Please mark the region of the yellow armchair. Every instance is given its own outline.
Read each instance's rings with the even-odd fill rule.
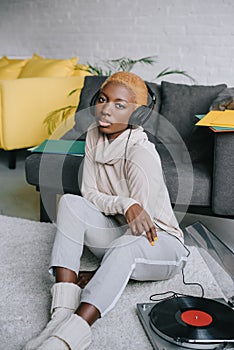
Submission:
[[[85,66],[76,64],[77,58],[73,58],[68,60],[44,59],[34,54],[33,58],[26,60],[11,60],[6,57],[0,58],[0,150],[13,151],[8,154],[14,154],[15,150],[27,148],[40,144],[44,139],[49,138],[48,129],[44,123],[45,119],[50,112],[71,105],[78,106],[80,93],[84,83],[84,75],[91,74],[84,70]],[[73,126],[75,120],[71,117],[63,126],[59,125],[59,133],[57,132],[54,137],[59,137]],[[15,161],[9,159],[9,168],[15,168]],[[69,96],[69,92],[75,90],[77,91]],[[5,78],[7,73],[9,77]]]
[[[26,78],[10,80],[0,80],[0,148],[7,150],[12,150],[26,148],[37,145],[49,136],[47,129],[43,122],[48,113],[59,108],[69,105],[78,105],[80,92],[83,86],[84,78],[79,76],[73,77],[51,78]],[[77,92],[68,97],[69,93],[76,88]]]

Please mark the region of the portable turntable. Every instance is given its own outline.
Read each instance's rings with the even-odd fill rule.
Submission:
[[[156,303],[149,303],[137,304],[137,312],[140,320],[152,345],[155,350],[181,350],[185,348],[198,349],[215,349],[234,348],[234,312],[232,308],[216,300],[186,296],[178,296]]]
[[[196,245],[210,270],[216,279],[218,279],[207,262],[207,256],[204,256],[204,250],[209,253],[222,268],[228,277],[228,297],[227,294],[227,289],[223,290],[224,299],[215,300],[202,297],[176,295],[157,302],[145,303],[137,304],[137,314],[148,337],[152,345],[154,350],[185,350],[185,348],[196,349],[234,349],[234,311],[233,307],[234,283],[234,254],[214,235],[199,222],[186,228],[194,245]],[[221,284],[220,289],[224,288]]]

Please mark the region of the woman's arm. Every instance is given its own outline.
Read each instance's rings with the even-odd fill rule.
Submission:
[[[160,158],[153,148],[149,148],[145,149],[137,146],[130,151],[132,151],[129,157],[126,168],[126,173],[128,178],[128,182],[130,194],[139,204],[134,204],[127,209],[125,217],[131,229],[133,235],[139,235],[145,232],[149,241],[152,245],[157,236],[155,226],[153,222],[153,218],[155,214],[162,204],[162,188],[164,188],[164,182],[161,167]]]
[[[130,206],[126,212],[126,219],[130,227],[132,234],[137,236],[142,234],[144,231],[146,234],[148,239],[152,246],[153,244],[154,246],[154,241],[155,241],[157,237],[155,225],[154,224],[148,213],[144,209],[141,205],[138,204],[134,204]]]
[[[164,203],[166,198],[166,188],[163,176],[161,165],[161,161],[158,154],[154,148],[154,146],[148,143],[147,147],[143,147],[136,145],[132,147],[131,152],[128,157],[126,164],[126,175],[128,179],[128,185],[130,197],[135,199],[148,213],[152,218],[155,216],[160,217],[160,213],[163,208]]]

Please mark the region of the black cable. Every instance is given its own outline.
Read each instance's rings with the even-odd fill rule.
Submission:
[[[200,283],[196,282],[186,282],[185,280],[184,273],[184,269],[183,267],[182,272],[183,284],[186,285],[193,285],[193,286],[195,285],[200,287],[201,289],[201,296],[203,299],[204,295],[204,289],[202,285]]]
[[[152,294],[149,298],[152,301],[156,301],[156,302],[170,299],[175,297],[182,296],[192,296],[187,294],[178,293],[170,290],[165,292]],[[184,285],[199,286],[201,289],[201,298],[205,297],[204,296],[204,289],[202,285],[200,283],[196,282],[186,282],[184,276],[184,268],[181,270],[182,274],[183,283]],[[161,298],[156,298],[154,297],[165,295],[167,294],[171,294],[167,297]]]
[[[167,291],[165,292],[152,294],[149,298],[152,302],[153,301],[157,302],[171,299],[178,296],[186,296],[183,294],[177,293],[173,291]],[[155,297],[163,295],[167,295],[165,294],[170,294],[169,296],[161,298],[155,298]]]
[[[152,294],[149,298],[152,301],[160,301],[170,299],[179,296],[191,296],[189,295],[184,294],[173,292],[175,291],[167,291],[165,292]],[[184,269],[183,267],[181,271],[182,273],[182,280],[184,285],[197,286],[199,286],[201,289],[201,296],[203,299],[204,295],[204,289],[202,285],[200,283],[196,282],[186,282],[185,279],[184,273]],[[173,235],[161,227],[160,226],[156,221],[155,224],[155,225],[162,230],[166,232],[170,235],[176,238],[184,247],[187,251],[188,252],[187,259],[191,253],[190,251],[180,239],[174,235]],[[164,298],[160,298],[154,299],[154,297],[158,296],[167,295],[165,294],[170,294],[169,296]]]
[[[132,133],[133,127],[132,129],[132,125],[129,125],[129,130],[130,128],[128,135],[125,147],[124,156],[124,165],[123,170],[124,172],[125,180],[128,181],[127,176],[126,168],[127,158],[127,152],[128,144]]]

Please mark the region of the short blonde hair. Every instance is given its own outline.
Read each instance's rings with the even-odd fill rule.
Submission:
[[[135,103],[138,105],[147,105],[148,95],[148,90],[144,80],[137,75],[130,72],[125,72],[123,71],[115,73],[114,74],[107,78],[103,84],[102,83],[101,90],[107,85],[107,84],[112,83],[120,84],[124,86],[132,92],[135,98]]]

